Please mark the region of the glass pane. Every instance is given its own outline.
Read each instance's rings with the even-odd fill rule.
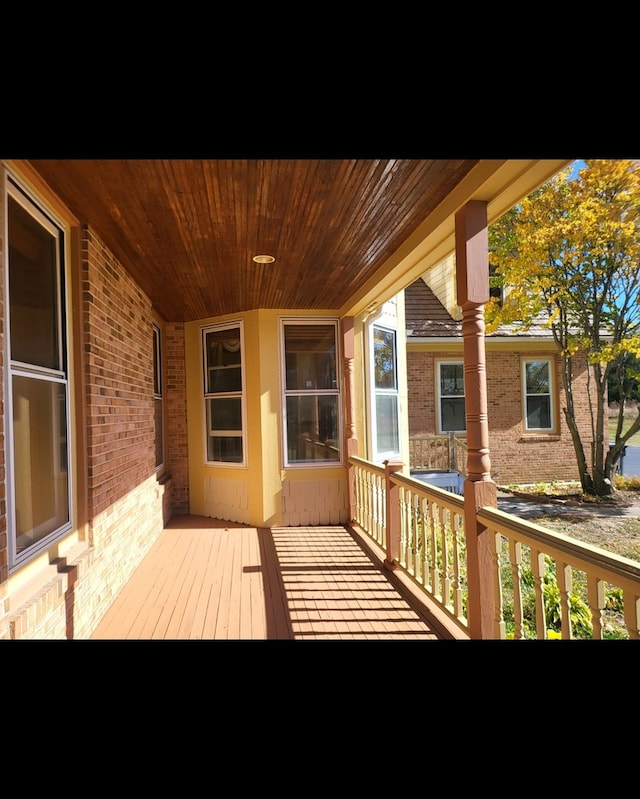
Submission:
[[[549,365],[549,361],[541,361],[539,362],[528,362],[526,365],[526,384],[527,394],[546,394],[550,393]]]
[[[550,396],[533,396],[527,398],[526,404],[527,406],[527,429],[550,429],[551,425]]]
[[[382,330],[374,327],[373,335],[374,337],[374,359],[375,387],[385,389],[396,389],[396,365],[395,342],[395,332]]]
[[[440,364],[440,390],[441,396],[460,396],[464,395],[464,369],[463,364]]]
[[[242,376],[240,366],[233,367],[209,368],[208,373],[208,380],[207,393],[230,393],[241,392],[242,388]]]
[[[443,432],[454,432],[466,430],[465,410],[465,402],[464,398],[449,398],[441,400],[441,419]]]
[[[208,427],[209,431],[238,431],[242,430],[242,407],[240,398],[222,398],[220,399],[207,399]]]
[[[209,436],[207,447],[207,457],[208,461],[224,462],[231,463],[242,463],[243,459],[242,437]]]
[[[18,553],[39,541],[69,521],[67,458],[67,444],[66,385],[39,379],[15,376],[12,381],[13,395],[13,417],[16,531]]]
[[[8,201],[10,330],[11,359],[57,370],[63,369],[59,358],[56,244],[56,238],[19,204],[9,196]]]
[[[337,396],[301,396],[286,398],[288,462],[316,460],[339,460],[338,419]]]
[[[286,390],[294,390],[337,389],[335,325],[323,325],[285,325],[284,334],[286,373]]]
[[[207,382],[206,393],[238,392],[242,390],[242,370],[241,366],[240,329],[236,327],[228,329],[206,332],[206,357],[207,371],[206,376]]]
[[[376,400],[376,425],[377,439],[376,444],[377,452],[388,452],[399,453],[398,410],[398,405],[396,396],[377,395]]]

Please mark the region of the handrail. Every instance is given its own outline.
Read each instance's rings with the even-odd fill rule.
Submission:
[[[357,456],[349,457],[352,522],[387,552],[386,567],[401,570],[442,612],[456,632],[469,635],[469,617],[488,613],[493,621],[493,638],[507,639],[538,638],[640,638],[640,563],[607,551],[489,506],[473,512],[478,528],[489,533],[491,568],[481,579],[491,582],[479,593],[486,607],[473,607],[475,593],[469,593],[469,570],[477,560],[466,557],[475,541],[468,541],[465,526],[465,500],[457,495],[405,475],[402,463],[374,464]]]

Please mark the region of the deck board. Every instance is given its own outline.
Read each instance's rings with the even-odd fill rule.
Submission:
[[[375,557],[347,528],[340,526],[280,528],[259,528],[196,516],[174,516],[113,603],[92,634],[92,639],[234,640],[401,639],[439,640],[439,632],[406,591],[402,591]]]

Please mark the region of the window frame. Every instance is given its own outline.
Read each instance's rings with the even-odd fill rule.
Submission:
[[[246,405],[246,363],[245,352],[244,323],[242,319],[236,319],[225,322],[207,325],[201,328],[203,399],[204,462],[206,466],[229,468],[247,468],[247,428]],[[208,369],[213,367],[209,367],[207,356],[207,334],[236,329],[239,333],[239,343],[240,361],[239,366],[241,373],[240,389],[236,390],[213,392],[208,391]],[[232,429],[209,429],[209,402],[215,399],[240,399],[240,431]],[[231,438],[236,438],[240,440],[242,448],[242,460],[209,460],[208,437]]]
[[[437,431],[439,435],[446,435],[450,433],[466,434],[466,385],[464,379],[464,360],[455,358],[453,359],[437,359],[435,367],[436,401],[436,421]],[[462,398],[463,402],[465,425],[464,429],[448,430],[444,430],[442,418],[442,400],[449,398]],[[462,366],[463,382],[463,394],[450,395],[441,393],[441,366],[451,366]]]
[[[342,389],[341,361],[341,344],[339,320],[334,317],[280,317],[279,322],[281,404],[282,424],[282,463],[284,469],[318,468],[330,468],[344,465]],[[335,445],[338,450],[338,459],[323,459],[289,460],[288,433],[289,423],[287,409],[287,400],[293,397],[336,397],[336,433]],[[286,330],[287,326],[320,326],[322,325],[333,328],[335,345],[335,388],[327,388],[321,389],[313,388],[287,389],[287,369]]]
[[[153,381],[154,417],[155,449],[155,465],[156,473],[162,473],[165,468],[166,455],[165,448],[165,425],[164,402],[164,380],[163,357],[163,341],[162,330],[159,323],[152,321],[153,353]],[[160,405],[160,428],[158,431],[158,414],[156,409],[158,401]],[[158,448],[160,448],[162,455],[160,462],[158,462]]]
[[[557,418],[555,404],[556,391],[555,384],[555,358],[552,356],[529,356],[521,358],[522,415],[523,431],[527,434],[555,434],[557,431]],[[550,427],[530,427],[528,423],[528,400],[529,396],[548,396],[549,400],[549,411]],[[547,394],[540,393],[534,394],[529,394],[527,387],[527,364],[544,362],[548,364],[549,390]]]
[[[400,395],[398,365],[398,330],[392,327],[375,321],[369,325],[369,382],[371,389],[372,405],[370,415],[370,435],[372,455],[372,461],[378,461],[389,460],[400,457],[401,452],[400,401]],[[394,384],[392,388],[377,387],[376,374],[376,331],[393,335],[392,345],[393,349],[393,380]],[[379,450],[377,400],[384,397],[394,399],[397,443],[397,449]]]
[[[5,415],[6,509],[8,566],[9,574],[30,562],[72,532],[74,526],[72,436],[71,322],[67,292],[70,278],[68,264],[69,231],[64,223],[14,175],[5,169],[3,173],[4,240],[7,244],[3,258],[4,316],[4,378]],[[12,359],[10,262],[11,244],[9,237],[9,201],[17,203],[44,231],[52,236],[55,273],[55,290],[51,308],[57,339],[54,353],[57,363],[54,367]],[[64,396],[52,397],[50,424],[51,437],[43,446],[50,444],[52,470],[50,474],[54,503],[63,498],[66,504],[66,517],[47,533],[20,550],[18,540],[18,522],[17,517],[19,501],[16,491],[16,471],[20,468],[16,458],[16,428],[14,420],[15,397],[14,392],[15,378],[38,381],[40,389],[48,386],[53,391],[62,387]],[[62,494],[57,492],[55,483],[62,475],[66,475],[66,487],[62,485]],[[56,524],[55,512],[49,521]],[[29,533],[37,533],[38,524]]]

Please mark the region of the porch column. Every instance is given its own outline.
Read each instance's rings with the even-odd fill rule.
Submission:
[[[348,463],[348,459],[353,455],[358,456],[358,441],[356,435],[355,395],[354,371],[355,345],[354,317],[344,317],[341,321],[342,349],[343,354],[344,398],[343,404],[345,415],[344,446],[347,463],[348,488],[350,511],[350,520],[355,519],[356,509],[355,482],[355,468]]]
[[[487,203],[483,201],[470,201],[455,214],[455,226],[457,299],[463,314],[462,322],[467,440],[467,477],[464,482],[464,514],[467,548],[469,632],[472,639],[494,638],[495,607],[492,560],[487,528],[478,523],[476,516],[478,508],[486,506],[497,507],[497,488],[490,475],[486,377],[484,305],[489,299]]]

